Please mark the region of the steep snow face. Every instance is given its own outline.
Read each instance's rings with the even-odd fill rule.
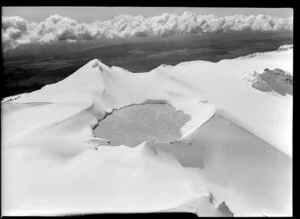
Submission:
[[[200,61],[186,62],[173,66],[161,66],[145,74],[133,74],[120,68],[110,68],[96,59],[91,61],[65,79],[55,84],[45,86],[40,90],[19,96],[15,99],[8,102],[2,101],[3,119],[2,147],[4,168],[3,173],[3,211],[5,215],[31,214],[118,212],[143,212],[185,210],[201,215],[231,215],[230,210],[236,215],[291,215],[290,203],[291,193],[292,121],[292,91],[282,95],[276,90],[266,92],[253,87],[253,82],[247,78],[251,72],[263,73],[265,68],[269,69],[267,75],[277,73],[279,69],[292,75],[293,48],[287,48],[237,59],[225,60],[215,63]],[[94,137],[93,129],[107,114],[128,105],[145,103],[150,100],[167,103],[191,117],[181,128],[181,138],[167,143],[157,142],[144,142],[133,149],[124,145],[116,147],[107,146],[107,140]],[[219,123],[212,123],[220,113],[231,124],[236,124],[235,128]],[[216,204],[210,203],[208,196],[209,192],[215,193],[220,203]],[[221,202],[228,204],[230,211]],[[255,198],[253,194],[258,194],[259,198]]]
[[[249,132],[231,120],[227,119],[228,115],[223,111],[217,110],[214,116],[201,127],[184,140],[180,140],[173,142],[155,142],[147,143],[154,149],[159,149],[175,156],[181,165],[187,168],[191,168],[198,169],[202,180],[201,184],[209,188],[218,200],[226,200],[226,203],[235,214],[239,216],[255,216],[267,213],[267,215],[284,215],[291,214],[292,210],[292,162],[290,158],[281,152]]]
[[[172,68],[165,69],[165,74],[182,81],[194,90],[198,91],[199,99],[207,100],[214,106],[225,110],[230,114],[234,116],[239,123],[249,131],[258,136],[278,149],[292,157],[292,100],[293,96],[289,94],[282,96],[275,91],[270,93],[260,91],[252,87],[252,83],[244,78],[245,72],[262,72],[268,66],[269,69],[280,69],[286,72],[292,72],[292,51],[288,50],[289,51],[271,52],[257,55],[252,58],[241,59],[225,60],[215,63],[199,61],[189,62],[182,63]]]

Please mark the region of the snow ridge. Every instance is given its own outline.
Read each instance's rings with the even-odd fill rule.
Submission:
[[[256,159],[256,153],[266,154],[283,165],[276,166],[282,177],[290,175],[287,169],[292,156],[291,127],[289,122],[292,118],[292,94],[277,95],[255,89],[243,76],[243,72],[258,72],[269,67],[267,74],[273,74],[289,80],[284,72],[292,72],[292,46],[287,49],[260,54],[247,59],[224,60],[217,63],[205,62],[187,62],[175,66],[161,67],[144,74],[134,74],[107,66],[97,59],[92,60],[62,81],[52,84],[8,102],[2,101],[3,117],[3,152],[5,165],[12,168],[4,171],[4,211],[6,215],[24,211],[35,214],[39,212],[52,212],[54,208],[58,213],[113,212],[154,212],[175,209],[193,212],[200,216],[206,215],[225,216],[239,215],[252,208],[241,203],[242,198],[235,201],[230,194],[243,183],[243,177],[237,177],[235,171],[229,180],[222,182],[223,178],[229,179],[225,170],[219,171],[218,176],[209,174],[209,170],[233,166],[227,159],[237,162],[241,156],[248,158],[240,149],[243,145],[240,137],[246,135],[241,128],[253,133],[251,139],[256,143],[252,146],[254,155],[250,160]],[[191,120],[181,128],[182,138],[168,144],[169,149],[159,147],[162,143],[145,142],[134,148],[123,145],[115,147],[109,146],[107,140],[94,137],[92,132],[97,122],[114,110],[134,104],[138,104],[160,100],[191,116]],[[233,124],[224,127],[231,130],[240,130],[237,137],[242,145],[232,147],[228,144],[220,146],[201,138],[205,126],[216,120],[216,109],[224,111],[223,117]],[[204,168],[183,165],[179,161],[180,152],[183,148],[187,150],[196,148],[204,161]],[[270,168],[264,159],[251,164],[255,170],[254,177],[260,177],[261,169]],[[290,214],[287,204],[289,200],[286,195],[284,199],[275,199],[284,209],[284,214]],[[211,203],[210,189],[222,203],[216,205]],[[263,207],[267,209],[281,209],[272,204],[270,208],[268,199]],[[223,183],[228,187],[229,194],[220,193]],[[254,204],[259,201],[250,199],[249,203],[257,208],[260,215],[262,210]],[[216,142],[223,137],[222,132],[215,136]],[[237,163],[245,169],[252,170],[248,165]],[[192,157],[196,153],[190,150],[187,154]],[[264,145],[259,150],[257,144]],[[238,169],[240,175],[245,171]],[[285,123],[277,118],[284,118]],[[187,145],[181,142],[192,142]],[[240,197],[239,191],[235,196]],[[263,166],[254,166],[258,163]]]

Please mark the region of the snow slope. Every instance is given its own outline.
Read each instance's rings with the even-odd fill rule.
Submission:
[[[109,67],[95,59],[91,61],[62,81],[52,84],[8,102],[9,97],[2,101],[3,118],[2,122],[3,184],[3,215],[12,215],[113,212],[134,212],[179,211],[186,209],[199,215],[230,215],[229,211],[224,212],[221,202],[225,201],[235,215],[291,215],[292,110],[293,98],[291,94],[282,95],[274,90],[264,91],[253,88],[251,80],[254,71],[261,75],[266,68],[273,69],[278,68],[292,75],[293,48],[285,47],[279,50],[215,63],[200,61],[186,62],[173,66],[161,66],[147,73],[134,74],[120,68]],[[93,128],[108,113],[131,104],[139,104],[149,100],[163,100],[192,117],[182,128],[182,141],[189,139],[193,142],[192,146],[180,143],[161,146],[159,142],[145,142],[133,149],[124,145],[116,147],[107,146],[107,140],[94,137]],[[209,201],[209,192],[216,194],[217,204]],[[214,122],[219,117],[224,119]]]

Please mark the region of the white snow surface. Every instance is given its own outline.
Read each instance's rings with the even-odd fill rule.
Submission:
[[[108,112],[132,104],[138,104],[150,100],[164,100],[177,109],[191,116],[191,120],[181,128],[182,139],[192,138],[196,130],[201,130],[219,111],[229,121],[236,124],[270,146],[265,150],[278,151],[278,163],[281,159],[292,160],[292,113],[293,97],[289,94],[282,96],[275,92],[263,92],[253,88],[245,76],[255,71],[260,73],[266,68],[272,69],[277,68],[293,74],[293,47],[283,49],[230,60],[223,60],[217,63],[202,61],[183,62],[175,66],[161,66],[149,72],[141,74],[133,74],[121,68],[110,68],[97,59],[92,60],[65,79],[57,83],[46,86],[39,90],[22,95],[18,98],[7,102],[8,98],[2,101],[2,110],[3,200],[3,207],[2,211],[4,215],[40,215],[74,213],[129,212],[186,211],[195,213],[199,216],[207,215],[214,216],[227,215],[218,210],[218,204],[209,203],[207,198],[210,191],[219,193],[220,201],[230,202],[229,207],[237,216],[250,213],[252,209],[247,205],[239,206],[238,201],[248,198],[236,195],[236,202],[232,198],[232,194],[223,194],[217,184],[210,185],[211,180],[204,179],[200,168],[190,168],[182,166],[174,155],[158,149],[154,150],[149,141],[132,148],[122,145],[115,147],[107,146],[105,139],[94,138],[92,129]],[[262,204],[261,209],[256,206],[257,214],[291,215],[290,202],[283,200],[282,211],[274,212]],[[233,185],[242,184],[244,179],[237,178]],[[211,132],[212,137],[220,134]],[[239,172],[244,170],[235,167]],[[252,201],[251,208],[256,203]],[[268,197],[267,201],[275,198]]]

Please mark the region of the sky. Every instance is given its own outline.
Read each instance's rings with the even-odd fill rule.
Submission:
[[[225,32],[246,32],[253,31],[266,32],[271,31],[276,32],[293,30],[293,9],[285,8],[207,8],[161,7],[3,7],[2,26],[2,43],[5,48],[14,48],[22,44],[37,43],[52,43],[62,41],[74,42],[91,40],[108,39],[121,39],[139,37],[162,37],[180,35],[186,35]]]
[[[293,9],[289,8],[210,8],[188,7],[2,7],[2,16],[18,16],[24,18],[29,21],[34,21],[39,22],[44,20],[48,17],[53,14],[57,14],[71,18],[72,18],[80,22],[91,22],[97,20],[109,20],[118,15],[122,14],[137,15],[141,15],[145,17],[155,16],[160,15],[163,13],[174,13],[178,15],[182,15],[186,11],[190,11],[199,14],[214,14],[218,16],[228,16],[237,14],[244,15],[257,15],[262,14],[285,18],[288,17],[293,16]]]

